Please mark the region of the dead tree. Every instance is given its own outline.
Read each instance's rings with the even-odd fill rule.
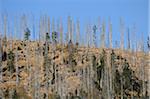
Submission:
[[[109,48],[112,48],[112,24],[110,18],[109,21]]]
[[[107,88],[106,86],[107,90],[107,99],[112,99],[112,73],[110,61],[110,53],[108,50],[106,58],[106,74],[107,72],[106,76]]]
[[[3,51],[6,52],[7,42],[7,28],[8,30],[7,23],[7,17],[9,16],[5,15],[3,17],[4,24],[3,28],[4,26],[4,37],[2,43],[3,48],[4,47]]]
[[[16,48],[15,57],[16,57],[15,60],[16,65],[15,63],[16,69],[16,86],[18,86],[19,82],[19,74],[18,61],[18,53]]]
[[[72,41],[74,45],[75,41],[75,35],[74,37],[75,31],[75,24],[72,19]]]
[[[67,35],[69,36],[67,36],[69,39],[69,41],[72,40],[72,21],[70,16],[68,16],[68,26]],[[67,42],[68,42],[68,41],[67,40]]]
[[[41,39],[42,27],[42,19],[40,15],[39,27],[39,35],[38,39],[39,37],[39,41],[40,43],[42,39]]]
[[[3,71],[2,71],[2,51],[3,51],[3,45],[2,45],[2,32],[0,31],[0,82],[2,82],[3,79],[3,75],[2,74],[3,74]],[[1,19],[0,22],[2,22]],[[2,23],[0,25],[2,25]],[[1,94],[2,92],[0,92]],[[0,90],[1,91],[1,90]]]
[[[50,33],[50,17],[48,17],[48,21],[47,25],[48,29],[48,33]]]
[[[90,22],[89,25],[89,47],[92,47],[92,27]]]
[[[146,96],[146,92],[145,79],[145,62],[146,64],[145,60],[144,56],[145,58],[144,47],[144,38],[142,33],[142,51],[144,54],[142,58],[141,64],[142,66],[141,72],[142,74],[142,95],[145,96]]]
[[[86,42],[88,48],[89,46],[89,23],[86,27]]]
[[[107,59],[105,50],[103,50],[102,53],[101,59],[102,57],[101,62],[101,66],[103,66],[103,68],[101,73],[102,77],[101,75],[102,79],[101,77],[102,81],[101,79],[102,93],[102,95],[104,98],[105,99],[105,98],[108,99],[107,95],[108,96],[107,84],[108,84],[107,80],[108,82],[107,78],[108,80],[107,75],[107,68],[106,63],[107,65],[106,61]]]
[[[80,24],[79,20],[77,20],[76,31],[76,43],[80,43]]]
[[[94,84],[93,83],[94,73],[93,69],[94,71],[92,63],[90,63],[90,68],[89,66],[90,71],[89,75],[90,79],[90,84],[89,89],[90,87],[90,94],[89,92],[90,96],[90,99],[94,99]],[[92,59],[91,58],[91,60],[92,60]]]
[[[47,16],[45,14],[43,17],[43,31],[42,35],[43,37],[43,41],[47,40],[46,39],[45,36],[46,38],[45,33],[49,32],[47,30]]]
[[[129,46],[131,46],[130,41],[130,31],[128,27],[127,36],[127,42],[128,46],[127,44],[127,48],[129,51],[131,47]]]
[[[0,36],[0,82],[4,81],[3,80],[3,76],[2,73],[3,75],[2,66],[2,48],[3,50],[2,45],[2,38]]]
[[[7,23],[7,17],[9,16],[5,15],[3,16],[4,26],[4,38],[6,38],[7,34],[7,28],[8,30]]]
[[[17,49],[16,47],[15,54],[15,59],[16,73],[16,86],[18,86],[19,82],[19,74],[18,61],[18,54]],[[16,24],[17,24],[15,19],[14,32],[14,34],[17,34],[17,28]],[[16,41],[17,35],[14,35],[14,40],[12,44],[12,50],[14,48],[13,45],[14,45]]]
[[[56,30],[58,34],[58,42],[60,45],[60,31],[59,33],[60,26],[59,21],[61,20],[57,19],[56,26]]]
[[[70,40],[73,41],[72,37],[73,31],[73,30],[72,26],[73,22],[70,16],[70,35],[69,33],[70,37]]]
[[[101,39],[100,43],[101,41],[101,48],[105,48],[105,22],[103,20],[102,27]]]
[[[49,20],[48,22],[48,17],[49,16],[45,15],[45,33],[49,32],[49,31],[48,28],[49,30],[48,24]],[[45,39],[46,39],[46,38],[45,37]]]
[[[131,33],[132,31],[131,37],[132,35],[131,46],[132,46],[132,50],[135,51],[136,41],[136,25],[134,24],[132,28],[132,29]]]
[[[16,47],[15,54],[15,65],[16,69],[15,67],[16,71],[16,86],[20,85],[19,84],[19,74],[18,61],[18,54],[17,49]],[[12,44],[12,49],[14,49],[14,46],[16,42],[17,36],[17,18],[15,16],[14,27],[14,39],[11,41],[13,41]]]
[[[62,45],[63,43],[63,27],[62,18],[60,18],[60,25],[59,29],[60,35],[60,41]]]
[[[120,40],[121,38],[120,43],[120,47],[122,51],[124,48],[124,24],[122,19],[120,19]]]
[[[26,68],[28,76],[27,81],[28,81],[27,84],[28,82],[27,91],[31,92],[29,91],[33,90],[31,88],[31,72],[32,74],[31,69],[29,58],[30,60],[29,46],[30,45],[29,42],[30,30],[28,28],[24,28],[24,32],[25,42],[23,42],[27,45],[25,46],[26,48],[26,53],[25,51],[26,55],[26,64],[27,68]],[[23,26],[27,27],[27,21],[26,23],[27,19],[26,19]]]
[[[44,57],[45,61],[45,64],[44,64],[46,68],[45,72],[46,76],[45,78],[46,80],[45,84],[46,94],[46,99],[48,99],[49,95],[48,96],[49,88],[49,84],[48,79],[49,81],[48,77],[49,79],[48,75],[49,77],[49,71],[47,70],[49,70],[48,57],[48,42],[46,38],[45,45],[46,43],[45,47],[45,51],[44,49],[45,53]]]
[[[99,15],[98,20],[97,26],[97,30],[99,37],[98,35],[99,40],[101,37],[100,33],[101,35],[101,20]],[[98,47],[102,47],[99,45],[102,43],[98,43]]]
[[[35,19],[33,15],[32,18],[32,26],[33,36],[33,40],[36,40],[36,36],[35,29],[35,21],[34,23]]]

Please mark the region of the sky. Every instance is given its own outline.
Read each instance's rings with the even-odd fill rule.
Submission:
[[[148,24],[149,22],[148,27],[148,33],[150,38],[150,0],[149,0],[148,7],[148,13],[149,13],[148,17],[149,15],[148,20],[149,18]]]
[[[129,28],[132,30],[135,25],[136,29],[136,33],[137,37],[141,37],[142,32],[145,40],[149,32],[150,33],[149,25],[148,25],[150,21],[148,21],[149,9],[149,2],[150,0],[0,0],[0,12],[3,13],[8,12],[6,13],[10,16],[14,16],[17,14],[21,15],[22,14],[26,13],[30,14],[31,13],[36,17],[38,17],[43,14],[49,15],[51,19],[52,18],[59,19],[57,18],[62,17],[64,23],[68,22],[67,21],[67,17],[70,16],[75,20],[79,19],[81,24],[81,32],[84,33],[85,23],[86,25],[88,21],[89,22],[93,24],[97,24],[97,20],[100,15],[100,20],[105,20],[107,26],[108,21],[109,17],[111,19],[113,26],[113,39],[116,40],[120,39],[119,36],[119,31],[120,33],[119,27],[119,23],[120,17],[124,19],[123,20],[125,25],[125,31]]]

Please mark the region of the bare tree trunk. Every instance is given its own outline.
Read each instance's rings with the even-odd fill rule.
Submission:
[[[136,41],[136,25],[134,23],[132,31],[132,36],[131,34],[132,38],[132,42],[131,40],[132,44],[131,43],[132,46],[132,50],[135,51],[135,47],[136,43],[135,45]]]
[[[145,58],[144,47],[144,40],[141,41],[143,41],[142,46],[143,51],[142,49],[142,51],[144,55],[143,54],[142,61],[142,71],[141,69],[142,75],[142,86],[143,96],[145,97],[146,96],[146,92],[145,79],[145,61],[144,56]],[[142,37],[142,39],[143,39],[143,38]]]
[[[62,18],[60,18],[60,30],[59,28],[60,34],[60,40],[62,46],[63,43],[63,27]]]
[[[112,72],[111,61],[110,52],[108,51],[107,55],[107,59],[108,73],[108,78],[109,84],[108,82],[109,86],[109,90],[108,97],[111,99],[113,98],[112,94],[113,96],[113,86],[112,88],[113,84],[112,82],[113,82],[112,76],[113,78]]]
[[[115,59],[114,60],[115,56],[111,56],[111,66],[112,78],[112,98],[115,98],[115,79],[114,81],[115,77],[115,72],[116,68],[114,63]],[[114,54],[114,52],[111,53]]]
[[[128,27],[127,39],[129,41],[127,42],[128,46],[127,44],[127,50],[131,51],[130,50],[131,46],[130,48],[131,44],[130,43],[130,31]]]
[[[61,20],[57,19],[56,24],[56,31],[58,34],[57,33],[58,37],[58,42],[60,45],[60,34],[59,29],[60,31],[60,23],[59,25],[60,21]]]
[[[40,75],[40,70],[39,63],[40,65],[39,60],[39,55],[40,51],[39,50],[39,46],[37,46],[39,44],[38,40],[37,42],[35,38],[34,38],[37,44],[36,46],[35,44],[33,48],[34,50],[34,55],[35,59],[34,63],[35,61],[34,66],[35,66],[34,71],[34,79],[32,79],[34,83],[33,87],[34,85],[33,89],[34,87],[34,91],[33,95],[34,99],[41,99],[41,95],[39,91],[40,91],[39,88],[40,90],[40,85],[39,80],[40,82],[39,76],[40,78],[39,73]]]
[[[15,61],[16,65],[16,86],[18,86],[19,82],[19,75],[18,62],[18,53],[16,49],[16,56],[15,54],[16,58],[16,63]]]
[[[101,34],[101,22],[100,15],[98,18],[97,29],[98,34]],[[102,43],[98,42],[98,47],[102,47],[101,46],[100,44]],[[98,38],[99,41],[101,39],[101,35],[98,36],[99,40]]]
[[[123,81],[124,79],[122,74],[123,72],[123,63],[122,59],[120,64],[119,64],[121,68],[120,69],[121,76],[120,80],[121,78],[120,84],[121,82],[121,87],[120,85],[121,89],[121,99],[123,99],[124,94],[123,91],[124,90],[123,87]],[[122,52],[120,52],[121,57],[122,56]]]
[[[148,76],[148,96],[150,96],[150,76]],[[148,61],[148,67],[150,68],[150,50],[148,53],[148,58],[149,56]],[[150,75],[150,70],[149,68],[148,71],[148,75]]]
[[[39,27],[39,42],[43,41],[42,40],[41,36],[42,30],[42,19],[40,15]]]
[[[51,28],[50,23],[50,17],[48,17],[48,21],[47,25],[48,29],[48,33],[50,34],[50,26]]]
[[[121,99],[123,99],[123,78],[121,76]]]
[[[88,77],[87,76],[88,79],[87,80],[88,84],[87,82],[88,88],[88,90],[87,88],[88,92],[88,99],[90,99],[90,93],[91,95],[90,90],[91,90],[90,87],[90,64],[87,69],[87,73]]]
[[[74,45],[75,41],[75,34],[74,36],[75,32],[75,24],[72,19],[72,42]]]
[[[41,16],[40,25],[40,29],[41,27],[40,32],[40,37],[42,42],[46,41],[44,39],[45,34],[44,36],[44,27],[45,29],[44,24],[44,16]]]
[[[39,97],[39,92],[37,91],[39,91],[38,78],[38,72],[39,74],[38,69],[38,57],[37,48],[35,51],[35,57],[36,61],[35,59],[35,65],[36,67],[34,73],[34,99],[38,99]]]
[[[105,48],[105,22],[103,22],[102,27],[101,40],[101,48]]]
[[[89,42],[89,25],[87,25],[86,28],[86,43],[85,43],[88,48]]]
[[[102,94],[104,99],[109,99],[108,96],[109,91],[108,86],[109,86],[108,83],[108,67],[106,66],[107,62],[106,59],[107,61],[107,56],[106,55],[108,54],[104,53],[103,56],[104,54],[104,62],[105,66],[104,64],[104,70],[102,75],[103,75],[102,79],[103,78],[102,86],[103,84],[102,90]]]
[[[52,32],[56,31],[55,30],[55,20],[56,19],[52,18]]]
[[[2,38],[0,36],[0,82],[4,81],[3,80],[3,76],[2,65],[2,48],[3,50],[2,43]]]
[[[2,66],[2,48],[3,50],[2,45],[2,35],[0,30],[0,81],[1,83],[3,78],[2,73],[3,75]],[[1,90],[0,93],[2,93]],[[1,22],[0,24],[1,26]],[[0,21],[1,21],[1,20],[0,19]]]
[[[76,33],[76,44],[77,42],[80,43],[80,24],[79,20],[77,20]]]
[[[72,40],[72,21],[70,16],[68,16],[68,30],[69,36],[68,34],[69,40],[73,41]]]
[[[49,76],[49,72],[48,74],[49,70],[49,67],[48,64],[49,66],[48,61],[48,43],[46,39],[45,43],[46,43],[45,51],[44,49],[45,53],[45,56],[44,54],[45,59],[45,63],[46,71],[45,69],[46,74],[45,72],[46,76],[45,88],[46,90],[46,99],[48,99],[49,95],[48,91],[49,93],[49,78],[48,80]]]
[[[109,21],[109,48],[112,48],[112,24],[110,18]]]
[[[120,47],[122,51],[124,48],[124,24],[122,19],[120,19],[120,40],[121,38],[120,43]]]
[[[33,15],[32,16],[33,23],[32,24],[33,36],[33,40],[36,41],[36,37],[35,30],[35,19]]]
[[[7,28],[8,30],[7,25],[7,17],[9,16],[5,15],[4,15],[3,19],[4,17],[4,38],[6,38],[7,34]]]
[[[92,45],[92,27],[90,22],[89,25],[89,43],[88,47],[90,48]]]

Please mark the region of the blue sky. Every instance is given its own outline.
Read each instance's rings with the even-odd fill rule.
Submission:
[[[149,16],[148,21],[149,19],[148,24],[148,35],[150,38],[150,0],[149,0],[149,4],[148,11]]]
[[[148,33],[148,14],[149,16],[148,10],[149,12],[148,1],[150,0],[0,0],[0,5],[2,9],[0,10],[2,13],[7,12],[9,16],[14,16],[17,14],[22,15],[20,14],[27,13],[31,13],[38,17],[42,14],[46,14],[50,16],[50,18],[55,17],[55,19],[59,18],[61,16],[63,19],[63,23],[67,22],[67,16],[70,15],[74,20],[79,19],[81,24],[81,32],[85,33],[84,32],[84,28],[86,23],[90,21],[93,24],[97,24],[97,19],[99,15],[101,19],[101,20],[105,20],[106,24],[108,22],[108,18],[110,17],[113,25],[113,36],[114,40],[118,40],[119,38],[118,33],[119,35],[119,21],[120,17],[122,17],[124,21],[125,25],[125,29],[129,27],[130,28],[132,29],[135,23],[137,35],[139,38],[143,32],[145,40]]]

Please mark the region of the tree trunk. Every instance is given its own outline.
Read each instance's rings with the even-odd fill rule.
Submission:
[[[77,20],[76,33],[76,43],[80,43],[80,24],[79,20]]]

